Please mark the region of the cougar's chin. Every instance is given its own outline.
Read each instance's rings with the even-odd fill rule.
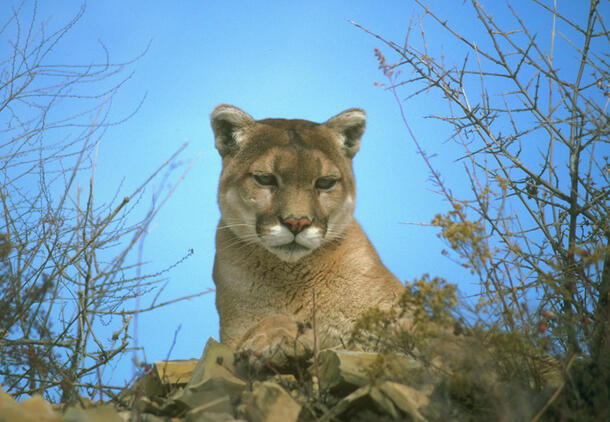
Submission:
[[[303,246],[293,241],[291,243],[279,246],[268,248],[270,252],[277,256],[280,259],[285,262],[294,263],[313,252],[313,250]]]

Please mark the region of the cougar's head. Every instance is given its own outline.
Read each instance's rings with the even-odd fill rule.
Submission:
[[[282,260],[295,263],[326,243],[341,239],[353,217],[355,196],[355,184],[351,160],[359,149],[361,137],[365,129],[366,115],[362,109],[349,109],[320,124],[303,120],[268,119],[256,121],[248,114],[234,106],[220,105],[212,111],[211,122],[215,137],[215,145],[224,161],[218,189],[218,200],[222,217],[218,230],[231,230],[242,242],[259,244]]]

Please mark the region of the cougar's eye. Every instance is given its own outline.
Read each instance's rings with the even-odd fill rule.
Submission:
[[[260,186],[265,187],[276,187],[277,185],[277,180],[275,176],[270,174],[254,174],[253,177],[254,181]]]
[[[321,178],[316,181],[315,185],[316,189],[322,190],[325,191],[332,189],[336,184],[337,183],[337,179],[331,178]]]

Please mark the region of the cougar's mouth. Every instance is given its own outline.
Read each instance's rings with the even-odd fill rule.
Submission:
[[[268,251],[277,256],[280,260],[293,263],[310,254],[320,246],[319,229],[310,228],[300,233],[296,236],[283,226],[278,225],[274,227],[271,227],[266,235],[260,237],[261,243]]]

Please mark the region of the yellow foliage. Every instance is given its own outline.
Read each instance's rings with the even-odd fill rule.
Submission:
[[[491,253],[488,248],[485,242],[486,235],[483,224],[479,221],[472,221],[466,218],[466,215],[461,204],[455,202],[454,209],[445,214],[437,214],[430,223],[442,229],[438,236],[447,240],[452,248],[463,258],[467,261],[464,265],[473,269],[477,266],[479,262],[484,264],[491,257]]]
[[[448,327],[453,327],[455,320],[452,313],[457,305],[456,286],[448,283],[443,279],[438,277],[431,278],[426,273],[420,280],[414,280],[412,284],[408,284],[398,302],[396,307],[386,310],[371,307],[356,323],[352,333],[351,342],[366,346],[382,352],[395,351],[409,352],[424,345],[429,339],[437,336],[440,332]]]

